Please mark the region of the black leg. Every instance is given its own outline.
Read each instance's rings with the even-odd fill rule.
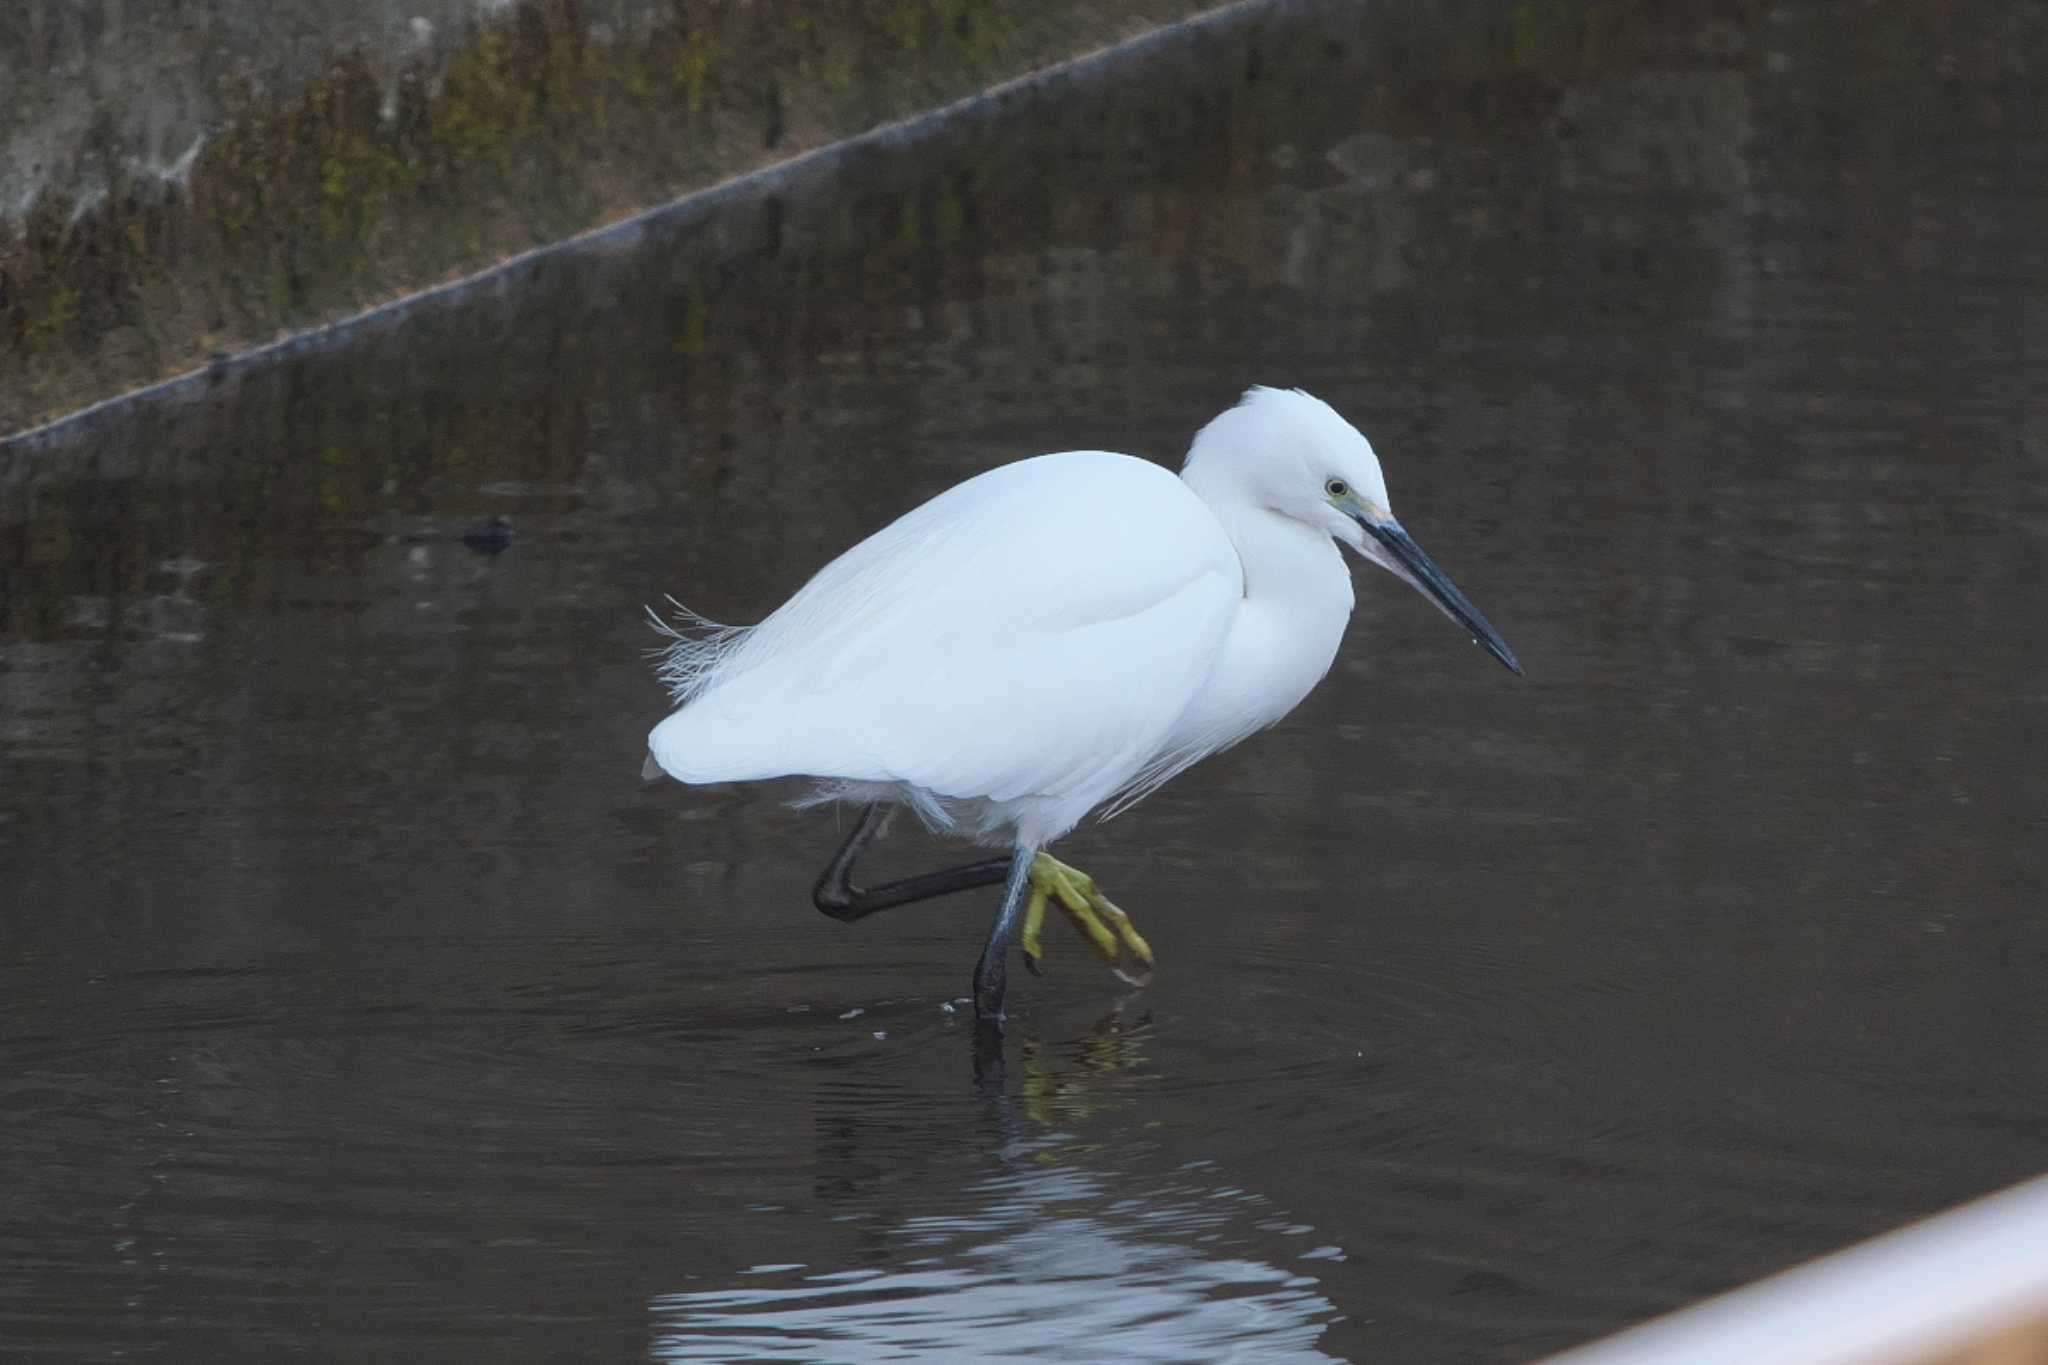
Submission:
[[[1006,991],[1007,956],[1024,903],[1035,851],[1019,848],[1008,862],[1003,901],[974,974],[974,1001],[977,1024],[999,1032],[1004,1018],[1003,1004]]]
[[[1001,857],[903,879],[870,889],[857,888],[851,881],[853,865],[880,831],[888,810],[878,803],[864,807],[855,828],[813,887],[813,902],[821,912],[841,922],[852,922],[883,910],[960,891],[1003,883],[1011,868],[1012,858]]]

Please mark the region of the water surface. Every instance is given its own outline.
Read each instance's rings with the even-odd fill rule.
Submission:
[[[1831,9],[1783,4],[1751,28],[1678,35],[1650,58],[1537,91],[1476,76],[1420,108],[1377,101],[1342,35],[1275,36],[1255,64],[1221,48],[1209,73],[883,167],[824,206],[751,202],[677,243],[546,265],[483,297],[267,362],[0,459],[0,1353],[20,1358],[1518,1360],[1586,1338],[2041,1169],[2048,922],[2043,920],[2048,546],[2048,158],[2041,80],[1965,32],[1841,34]],[[637,783],[643,733],[663,711],[639,608],[671,592],[716,618],[752,620],[861,534],[970,472],[1050,447],[1106,446],[1175,461],[1195,428],[1251,381],[1305,385],[1353,416],[1380,447],[1404,521],[1505,633],[1529,671],[1514,680],[1399,584],[1361,568],[1359,614],[1329,681],[1286,724],[1066,845],[1145,925],[1163,961],[1153,988],[1130,993],[1057,934],[1045,980],[1017,977],[1007,1057],[978,1065],[959,1000],[992,907],[984,894],[838,926],[806,894],[843,826],[770,790]],[[911,832],[882,849],[881,870],[928,867],[959,852]],[[483,554],[463,532],[508,517],[510,548]]]

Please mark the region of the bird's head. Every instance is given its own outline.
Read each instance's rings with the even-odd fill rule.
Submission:
[[[1413,586],[1505,666],[1519,674],[1520,666],[1507,644],[1394,518],[1379,461],[1367,438],[1326,403],[1302,391],[1255,387],[1234,407],[1211,421],[1194,439],[1183,475],[1211,501],[1217,496],[1279,514],[1316,528]]]

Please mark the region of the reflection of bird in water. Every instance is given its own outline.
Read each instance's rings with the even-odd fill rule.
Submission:
[[[1276,1255],[1267,1225],[1284,1224],[1271,1205],[1240,1190],[1202,1186],[1200,1170],[1178,1174],[1177,1182],[1147,1191],[1120,1173],[1093,1170],[1077,1162],[1020,1166],[961,1191],[965,1206],[959,1213],[911,1219],[889,1231],[851,1267],[740,1267],[730,1286],[654,1295],[652,1358],[659,1361],[1038,1361],[1051,1360],[1323,1362],[1338,1359],[1317,1344],[1339,1313],[1310,1268],[1336,1256],[1334,1248],[1315,1248],[1308,1225]]]
[[[1120,1106],[1123,1083],[1144,1066],[1148,1021],[1112,1011],[1078,1039],[1040,1041],[1028,1023],[1016,1044],[1024,1074],[1018,1109],[1003,1086],[977,1088],[994,1124],[906,1125],[864,1093],[848,1100],[848,1123],[830,1127],[817,1196],[844,1234],[806,1242],[806,1264],[733,1265],[731,1281],[654,1297],[654,1359],[666,1361],[992,1361],[1057,1359],[1327,1361],[1318,1339],[1339,1315],[1315,1275],[1345,1253],[1271,1201],[1228,1180],[1207,1160],[1163,1170],[1118,1171],[1100,1165],[1115,1147],[1088,1138],[1087,1125]],[[929,1179],[957,1145],[973,1151],[991,1137],[996,1170],[956,1183]],[[913,1130],[933,1146],[905,1156]],[[919,1179],[902,1178],[906,1160],[919,1167]]]
[[[1034,1037],[1023,1039],[1018,1049],[1021,1074],[1020,1096],[1026,1115],[1036,1123],[1050,1125],[1062,1119],[1087,1119],[1103,1108],[1119,1107],[1126,1102],[1117,1090],[1106,1088],[1104,1081],[1136,1072],[1147,1060],[1146,1046],[1152,1028],[1149,1013],[1127,1021],[1121,1004],[1094,1023],[1088,1034],[1056,1052]]]
[[[1087,876],[1044,851],[1094,809],[1127,807],[1193,763],[1285,717],[1329,669],[1354,600],[1340,542],[1413,585],[1510,669],[1520,670],[1506,644],[1394,519],[1377,457],[1364,437],[1324,403],[1300,392],[1256,389],[1198,433],[1179,478],[1147,461],[1103,452],[1070,452],[1020,461],[977,476],[922,505],[834,560],[758,627],[721,627],[686,613],[663,662],[679,708],[650,733],[648,769],[690,784],[797,776],[818,780],[807,801],[854,800],[866,809],[814,892],[820,910],[845,920],[971,886],[1004,884],[1003,903],[974,975],[976,1014],[1000,1020],[1013,937],[1035,970],[1044,909],[1056,905],[1105,959],[1134,977],[1150,968],[1153,953],[1127,917]],[[933,826],[1010,849],[1006,856],[864,890],[851,883],[852,866],[896,806],[908,806]]]

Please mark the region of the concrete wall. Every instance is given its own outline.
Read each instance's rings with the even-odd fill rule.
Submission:
[[[224,82],[238,81],[276,96],[300,91],[344,53],[356,53],[388,92],[412,63],[445,64],[470,24],[503,6],[480,0],[274,0],[269,5],[212,0],[15,0],[0,15],[0,210],[19,218],[45,190],[91,198],[125,177],[181,177],[224,115]],[[585,7],[600,23],[630,16],[645,24],[654,8],[644,0],[591,0]]]
[[[333,317],[676,195],[694,186],[911,112],[1213,5],[1206,0],[387,0],[13,0],[0,7],[0,433],[292,329]]]

